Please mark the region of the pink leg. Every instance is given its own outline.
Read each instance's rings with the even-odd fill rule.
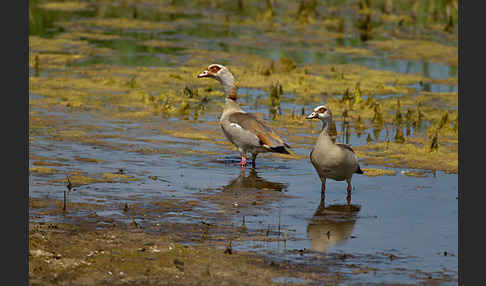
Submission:
[[[242,156],[241,161],[239,164],[243,169],[246,165],[246,159],[247,158],[243,157]]]

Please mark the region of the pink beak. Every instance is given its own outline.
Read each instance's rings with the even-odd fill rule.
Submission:
[[[204,71],[197,76],[199,78],[208,77],[209,75],[209,74],[208,70],[206,70]]]
[[[306,119],[312,119],[317,117],[317,113],[316,112],[312,112],[311,114],[306,117]]]

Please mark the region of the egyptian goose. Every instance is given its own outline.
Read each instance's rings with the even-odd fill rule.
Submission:
[[[248,113],[241,109],[237,101],[237,95],[235,81],[233,74],[224,66],[217,64],[210,64],[207,69],[198,75],[198,78],[210,78],[218,80],[222,85],[226,97],[223,112],[220,119],[220,124],[225,135],[230,142],[237,147],[241,157],[241,161],[239,164],[243,169],[246,164],[246,158],[247,154],[251,154],[252,158],[252,166],[255,167],[255,159],[259,153],[270,152],[290,154],[287,148],[291,148],[276,133],[261,120],[257,118],[254,114]]]
[[[334,143],[329,134],[332,122],[332,114],[330,109],[324,105],[316,107],[312,113],[305,118],[310,119],[319,118],[322,123],[322,129],[314,147],[310,154],[310,159],[322,182],[321,191],[321,200],[325,200],[325,187],[326,179],[329,178],[338,181],[346,180],[347,184],[347,199],[348,205],[350,205],[351,199],[351,180],[354,173],[363,174],[355,154],[350,145],[344,144]]]

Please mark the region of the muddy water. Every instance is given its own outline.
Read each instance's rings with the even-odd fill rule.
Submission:
[[[372,268],[373,271],[359,275],[360,281],[377,282],[413,282],[428,276],[421,272],[444,274],[457,278],[457,189],[457,175],[438,172],[425,172],[425,177],[410,177],[401,173],[405,169],[393,169],[397,175],[372,177],[357,175],[353,177],[352,210],[345,208],[345,183],[328,181],[325,206],[320,205],[320,182],[311,164],[306,160],[290,160],[261,154],[254,170],[248,167],[242,175],[237,164],[239,159],[233,150],[221,150],[220,146],[195,140],[183,139],[157,134],[137,124],[98,122],[123,128],[123,135],[129,139],[105,139],[105,141],[120,144],[131,144],[134,148],[168,148],[172,153],[147,154],[70,142],[50,142],[39,139],[30,144],[29,154],[60,159],[71,166],[57,167],[61,172],[80,171],[90,174],[115,173],[120,171],[137,179],[133,182],[93,183],[77,187],[69,195],[69,202],[101,203],[104,207],[95,214],[129,224],[133,219],[145,226],[168,222],[199,224],[203,221],[235,228],[244,224],[249,231],[261,232],[265,239],[233,241],[233,249],[255,250],[275,259],[325,265],[327,257],[348,256],[342,263]],[[124,204],[150,207],[151,202],[167,199],[199,201],[197,208],[149,217],[127,215],[123,210]],[[30,174],[30,197],[62,200],[66,182],[52,182],[53,177],[63,181],[66,175],[62,174],[46,177]],[[91,215],[92,211],[56,215],[33,217],[32,221],[54,221],[69,222],[73,217]],[[218,155],[180,155],[188,148],[195,151],[214,151]],[[76,160],[77,157],[98,159],[103,163],[88,163]],[[349,143],[355,145],[364,144],[364,140],[353,135]],[[293,150],[299,154],[309,154],[311,145]],[[216,200],[199,200],[207,194],[223,196]],[[228,232],[222,234],[227,240],[238,235]],[[262,192],[248,200],[246,192]],[[143,139],[158,140],[165,143],[146,143]],[[29,160],[29,167],[33,167],[33,160]],[[367,168],[381,166],[363,166]]]
[[[82,175],[97,180],[74,184],[74,190],[69,192],[67,213],[31,209],[30,221],[66,222],[75,223],[77,218],[96,217],[103,223],[136,223],[145,231],[159,233],[179,231],[181,243],[204,243],[224,244],[231,240],[233,250],[251,250],[277,261],[288,261],[343,273],[352,281],[367,283],[415,283],[431,278],[444,279],[443,285],[458,283],[457,174],[426,170],[415,170],[420,176],[407,176],[408,169],[368,165],[362,168],[378,168],[394,171],[396,175],[375,177],[360,175],[353,176],[352,206],[346,207],[346,183],[328,180],[325,204],[320,204],[320,181],[308,159],[293,159],[266,154],[259,155],[255,170],[249,166],[242,172],[237,165],[239,159],[233,147],[219,143],[224,140],[217,122],[219,113],[202,114],[197,120],[187,120],[174,116],[168,118],[158,116],[145,120],[117,120],[89,112],[32,108],[37,116],[65,118],[60,124],[66,129],[83,125],[100,127],[86,132],[90,135],[103,135],[94,144],[79,140],[54,140],[48,136],[33,136],[29,146],[29,167],[34,168],[44,159],[62,165],[54,165],[52,174],[30,172],[29,197],[48,200],[63,200],[67,176]],[[170,32],[138,33],[131,31],[126,33],[130,39],[112,40],[87,39],[92,44],[114,50],[110,56],[93,56],[70,67],[77,68],[101,63],[133,67],[148,66],[180,66],[193,58],[185,50],[196,44],[208,50],[253,54],[278,61],[282,56],[291,58],[298,65],[314,64],[327,65],[346,63],[406,74],[418,74],[429,79],[445,80],[457,77],[457,68],[436,62],[390,58],[386,53],[377,53],[372,56],[345,55],[306,49],[298,45],[246,46],[233,40],[237,31],[259,39],[258,31],[243,26],[226,32],[199,22],[201,14],[188,14],[174,14],[170,17],[192,18],[194,23]],[[96,15],[95,11],[69,12],[47,11],[36,8],[32,12],[37,18],[31,22],[31,34],[47,37],[62,34],[63,30],[54,22],[88,19]],[[352,130],[346,137],[342,121],[337,120],[338,141],[358,146],[367,145],[366,134],[375,134],[374,142],[393,138],[393,131],[364,129],[361,135]],[[258,102],[268,96],[268,91],[241,86],[237,92],[247,95],[239,100],[247,111],[257,112],[269,120],[269,107]],[[458,92],[457,84],[415,83],[409,86],[419,92]],[[216,140],[202,140],[161,132],[159,127],[175,130],[187,130],[188,125],[197,130],[206,130],[209,137]],[[313,103],[302,105],[294,103],[295,94],[284,93],[280,107],[284,112],[309,110]],[[165,48],[148,48],[138,42],[154,37],[173,41],[181,46]],[[283,136],[292,135],[317,137],[318,122],[307,122],[296,134],[287,134],[284,128],[278,130]],[[303,140],[293,149],[296,154],[308,156],[314,141]],[[97,204],[102,208],[77,210],[69,206],[76,203]],[[307,283],[304,279],[279,277],[275,283]],[[346,46],[366,48],[366,44],[345,39]],[[163,228],[167,222],[195,228]],[[109,17],[123,16],[125,10],[117,7]],[[198,229],[201,224],[215,226],[202,234]],[[400,97],[400,93],[377,96],[377,98]],[[39,95],[30,93],[30,100],[44,99]],[[109,35],[119,35],[120,31],[102,31]],[[105,179],[107,175],[121,176],[112,180]],[[333,47],[344,43],[330,41]],[[40,76],[49,76],[48,72],[41,72]],[[422,130],[431,122],[424,122]]]
[[[426,172],[424,177],[410,177],[401,173],[404,169],[393,169],[397,175],[372,177],[356,175],[353,179],[352,209],[345,207],[345,183],[332,181],[327,182],[326,204],[320,205],[320,182],[311,164],[306,160],[290,160],[264,155],[258,158],[256,169],[247,168],[242,174],[237,164],[238,158],[232,150],[219,151],[218,155],[196,155],[180,156],[177,151],[170,154],[145,154],[69,142],[47,142],[39,139],[30,145],[30,153],[51,158],[57,158],[88,174],[115,173],[122,169],[124,173],[140,180],[132,182],[112,183],[94,183],[78,187],[69,194],[69,201],[102,204],[104,209],[96,211],[96,215],[127,223],[135,220],[144,226],[167,222],[198,224],[202,222],[224,225],[235,230],[220,234],[231,240],[238,236],[238,228],[244,223],[248,232],[261,232],[265,239],[233,240],[234,250],[255,250],[275,259],[327,266],[327,259],[344,255],[348,257],[332,267],[345,269],[345,264],[371,268],[370,272],[359,274],[359,280],[372,283],[413,282],[427,273],[446,274],[457,278],[457,175],[438,172]],[[97,122],[103,125],[123,128],[126,139],[105,139],[110,142],[148,148],[167,148],[175,150],[189,146],[193,150],[211,150],[218,152],[219,146],[157,134],[142,124],[124,124],[109,122]],[[190,210],[149,217],[127,215],[123,210],[123,204],[149,206],[151,202],[165,199],[198,200],[198,206]],[[30,196],[62,200],[65,183],[52,183],[52,177],[63,180],[63,175],[55,175],[45,179],[41,176],[31,175]],[[38,221],[70,221],[73,217],[91,215],[92,211],[38,217]],[[87,163],[76,161],[76,157],[96,158],[104,163]],[[311,145],[294,151],[301,154],[309,154]],[[86,123],[94,119],[80,113],[78,119]],[[147,139],[159,140],[165,144],[146,143]],[[350,144],[359,145],[357,138],[352,135]],[[201,199],[208,195],[222,196],[217,199]],[[251,198],[246,197],[252,192],[263,193]],[[59,168],[64,172],[69,172],[70,166]],[[77,116],[69,115],[75,122]],[[164,124],[164,122],[154,122],[150,124]],[[262,195],[270,198],[262,200]]]

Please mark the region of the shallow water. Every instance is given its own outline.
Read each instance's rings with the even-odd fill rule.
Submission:
[[[448,275],[453,282],[458,280],[458,203],[458,175],[421,170],[425,177],[414,177],[404,174],[405,169],[366,165],[360,167],[394,170],[397,175],[371,177],[357,174],[353,177],[352,206],[346,207],[346,186],[345,182],[327,181],[325,205],[320,203],[320,181],[309,160],[297,160],[265,154],[258,156],[256,170],[248,165],[243,174],[238,166],[239,158],[233,148],[210,141],[182,138],[160,133],[156,127],[176,128],[190,121],[175,117],[167,118],[155,117],[145,122],[107,119],[88,112],[49,111],[35,108],[42,116],[63,116],[66,128],[80,123],[100,127],[102,135],[116,135],[111,138],[100,139],[105,145],[90,144],[74,141],[56,141],[38,135],[29,145],[29,154],[48,158],[67,166],[51,167],[59,172],[51,175],[29,174],[29,197],[63,200],[66,175],[76,172],[99,177],[105,173],[130,175],[135,181],[96,182],[77,186],[69,194],[69,203],[92,203],[102,205],[102,209],[43,215],[31,209],[31,221],[50,221],[73,222],[76,217],[85,217],[93,214],[125,223],[136,221],[149,231],[151,226],[168,222],[197,225],[202,222],[227,227],[213,235],[216,242],[221,237],[232,241],[233,250],[252,250],[278,261],[288,261],[338,270],[363,283],[416,283],[430,276]],[[101,63],[125,66],[179,66],[192,57],[186,53],[184,45],[193,41],[209,50],[254,54],[278,61],[282,56],[289,57],[298,64],[332,64],[349,63],[406,74],[419,74],[431,79],[447,79],[457,77],[457,67],[426,61],[391,59],[385,53],[368,57],[307,50],[297,44],[249,47],[234,41],[236,31],[256,36],[259,29],[245,27],[218,29],[197,21],[202,15],[189,10],[187,15],[175,13],[158,20],[167,21],[183,18],[193,18],[194,22],[170,32],[160,32],[149,35],[131,31],[124,34],[135,38],[108,41],[88,40],[92,44],[112,49],[116,52],[108,57],[94,56],[72,66],[77,67]],[[54,26],[55,21],[90,18],[97,14],[93,11],[63,13],[35,10],[31,12],[37,16],[30,24],[31,35],[53,36],[64,32]],[[268,106],[257,103],[269,94],[259,89],[239,87],[238,92],[247,96],[240,98],[245,110],[259,113],[265,118],[269,118]],[[341,121],[337,121],[338,141],[356,146],[366,145],[366,134],[375,134],[371,128],[362,130],[361,137],[353,130],[346,137]],[[457,85],[434,83],[410,85],[418,92],[458,92]],[[205,123],[217,121],[219,114],[207,113],[189,123],[196,128],[206,128],[222,136],[219,126]],[[154,203],[172,200],[198,202],[193,207],[161,212],[154,208]],[[138,42],[152,37],[179,42],[183,48],[148,48]],[[285,101],[296,95],[284,93],[280,107],[285,112],[293,110],[298,114],[303,107],[307,112],[311,106]],[[392,125],[386,125],[374,136],[374,141],[393,138],[395,132]],[[299,129],[297,136],[317,136],[318,122]],[[314,142],[300,144],[293,149],[296,154],[308,156]],[[146,209],[147,216],[123,212],[125,204]],[[279,283],[307,283],[303,279],[281,277],[273,281]],[[363,48],[367,45],[358,41],[346,39],[340,43]],[[355,266],[372,269],[359,274],[352,273]],[[121,16],[125,10],[117,7],[109,17]],[[96,158],[99,163],[83,161],[78,158]],[[31,93],[29,99],[42,99],[38,95]],[[381,98],[401,96],[392,93]],[[30,159],[29,168],[38,160]],[[190,238],[183,243],[195,243]],[[140,9],[141,15],[148,11]],[[250,238],[242,239],[244,233]]]
[[[117,172],[121,167],[125,173],[141,179],[140,181],[125,183],[95,183],[79,187],[76,191],[70,193],[69,202],[94,202],[105,205],[106,209],[96,212],[97,215],[128,222],[132,219],[121,210],[124,203],[145,205],[150,202],[171,199],[193,200],[206,193],[226,193],[227,198],[216,202],[202,202],[201,208],[204,212],[217,214],[224,210],[224,220],[219,216],[200,217],[196,210],[167,214],[161,218],[142,219],[147,223],[160,223],[167,221],[186,223],[198,223],[202,220],[217,224],[240,225],[244,219],[247,230],[271,230],[269,235],[279,241],[233,241],[234,250],[257,250],[279,260],[294,260],[300,263],[326,264],[326,258],[345,253],[352,256],[342,263],[357,264],[376,269],[376,274],[360,274],[362,281],[377,282],[413,282],[414,271],[434,272],[445,270],[457,278],[457,175],[439,172],[427,174],[425,178],[408,176],[401,173],[402,169],[394,169],[397,175],[372,177],[357,175],[353,176],[352,206],[360,210],[349,211],[345,208],[346,183],[328,180],[324,210],[320,204],[320,182],[311,164],[306,160],[287,160],[262,154],[258,159],[255,171],[248,167],[242,175],[237,165],[238,159],[232,151],[228,150],[217,156],[206,155],[181,157],[174,154],[142,154],[67,142],[44,142],[40,140],[30,145],[30,153],[51,158],[63,158],[72,163],[76,156],[94,158],[105,162],[93,163],[74,162],[76,169],[90,173]],[[42,177],[31,175],[30,197],[62,199],[64,187],[63,183],[50,183]],[[291,196],[264,203],[256,207],[239,202],[243,193],[256,191],[282,193]],[[163,147],[174,148],[183,147],[191,141],[152,134],[134,126],[126,129],[124,136],[140,139],[170,139],[173,143]],[[215,145],[208,144],[190,147],[205,149],[218,149]],[[42,220],[63,221],[61,217],[43,217]],[[302,154],[309,153],[309,148],[294,150]],[[139,146],[151,144],[140,141],[130,142]],[[301,255],[294,252],[304,249],[311,251]],[[351,144],[358,145],[356,141],[351,137]],[[108,139],[120,143],[124,142],[119,139]],[[69,167],[62,167],[63,171],[69,172]],[[156,181],[147,176],[158,176]],[[400,269],[395,275],[393,269]],[[88,213],[77,213],[82,216]]]

